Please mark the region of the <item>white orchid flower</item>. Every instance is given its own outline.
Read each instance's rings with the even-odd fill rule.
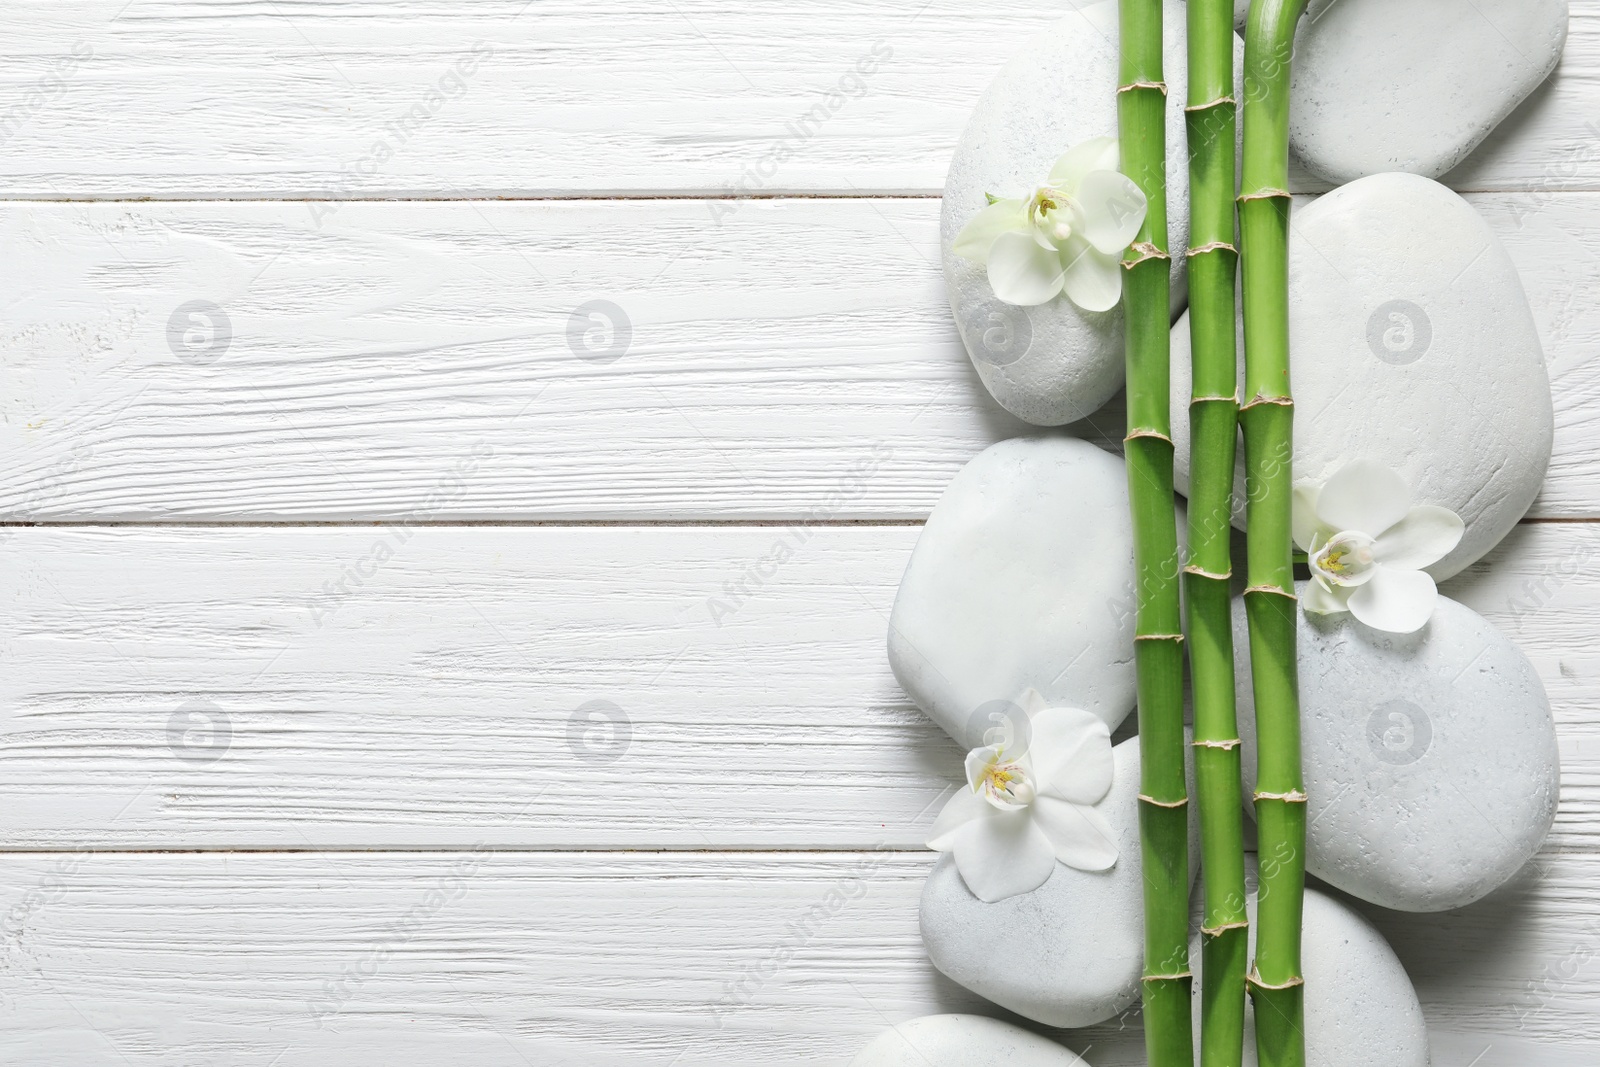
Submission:
[[[1111,137],[1098,137],[1068,150],[1054,165],[1045,183],[1026,199],[995,199],[968,222],[953,242],[956,255],[987,265],[988,279],[999,300],[1014,305],[1031,306],[1045,303],[1064,291],[1072,302],[1087,311],[1104,312],[1118,305],[1122,286],[1120,259],[1142,226],[1149,204],[1136,183],[1118,171],[1118,141]]]
[[[1305,482],[1295,486],[1293,517],[1295,542],[1306,552],[1313,577],[1304,599],[1305,610],[1321,614],[1348,611],[1369,627],[1395,633],[1412,633],[1428,623],[1437,598],[1437,584],[1423,569],[1448,555],[1461,540],[1465,525],[1455,513],[1438,506],[1411,506],[1411,490],[1399,474],[1377,463],[1359,460],[1350,462],[1320,486]]]
[[[1100,871],[1112,867],[1119,858],[1115,831],[1096,806],[1108,793],[1112,784],[1113,757],[1109,728],[1098,716],[1075,708],[1050,708],[1036,690],[1029,690],[1020,703],[1027,715],[1030,739],[1025,751],[1008,751],[1006,743],[989,744],[971,751],[964,762],[969,788],[958,790],[934,822],[927,846],[951,853],[965,884],[981,901],[993,902],[1035,890],[1049,878],[1058,861],[1079,870]]]

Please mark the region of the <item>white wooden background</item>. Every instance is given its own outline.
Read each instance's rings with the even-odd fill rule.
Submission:
[[[0,12],[0,612],[0,1062],[23,1065],[836,1065],[890,1022],[982,1004],[932,971],[916,933],[924,827],[956,776],[959,753],[898,691],[884,661],[885,618],[919,523],[961,462],[1021,428],[988,400],[962,355],[943,300],[935,233],[943,171],[970,106],[1016,42],[1062,12],[1060,0],[808,0],[796,6],[708,0],[10,0]],[[1531,519],[1447,591],[1505,626],[1535,660],[1558,712],[1564,768],[1562,811],[1547,851],[1514,884],[1481,905],[1438,916],[1374,915],[1412,972],[1432,1026],[1436,1067],[1590,1066],[1600,1037],[1600,576],[1600,0],[1573,0],[1572,38],[1559,74],[1448,180],[1486,213],[1523,271],[1548,352],[1557,404],[1556,459]],[[624,309],[630,344],[615,362],[576,358],[566,333],[574,308],[597,299]],[[1100,1067],[1141,1063],[1136,1019],[1063,1036]],[[169,318],[196,300],[223,309],[231,331],[198,351],[169,343]],[[776,573],[746,576],[784,538],[801,544]],[[838,108],[802,136],[791,127],[839,88]],[[1114,407],[1078,432],[1117,436]],[[789,158],[757,176],[778,144]]]

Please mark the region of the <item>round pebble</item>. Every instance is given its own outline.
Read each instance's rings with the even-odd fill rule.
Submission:
[[[1458,908],[1478,900],[1506,882],[1538,852],[1554,821],[1560,786],[1559,754],[1550,705],[1533,665],[1495,626],[1460,604],[1441,595],[1430,623],[1414,635],[1393,635],[1369,629],[1346,614],[1318,616],[1299,611],[1298,650],[1304,775],[1308,802],[1307,871],[1362,900],[1401,911],[1430,912]],[[1235,610],[1239,710],[1246,789],[1255,788],[1254,708],[1242,603]]]
[[[1106,1021],[1138,1002],[1143,960],[1143,890],[1138,818],[1139,741],[1135,737],[1116,746],[1113,787],[1099,808],[1118,833],[1119,860],[1105,872],[1084,872],[1058,864],[1047,883],[1032,892],[987,904],[967,890],[950,856],[942,856],[926,883],[921,902],[921,931],[933,965],[958,984],[1020,1015],[1051,1026],[1080,1027]],[[1191,874],[1198,862],[1198,824],[1191,818]]]
[[[1553,404],[1542,347],[1516,268],[1486,223],[1466,201],[1437,182],[1412,175],[1386,174],[1354,182],[1295,211],[1290,250],[1291,379],[1296,408],[1293,463],[1295,480],[1324,481],[1353,458],[1373,459],[1403,474],[1415,493],[1415,503],[1440,505],[1460,514],[1467,528],[1458,548],[1427,570],[1442,581],[1489,552],[1523,517],[1542,485],[1553,443]],[[1186,313],[1172,331],[1172,411],[1178,482],[1186,492],[1189,455],[1188,403],[1191,388],[1189,322]]]
[[[1124,349],[1121,309],[1100,313],[1083,312],[1063,296],[1033,308],[1007,305],[995,300],[983,266],[954,255],[952,241],[969,219],[986,205],[985,193],[1015,197],[1037,188],[1062,152],[1084,141],[1117,133],[1116,99],[1118,22],[1115,2],[1089,5],[1038,31],[1005,66],[978,103],[953,156],[945,188],[941,229],[947,290],[961,336],[983,382],[1001,405],[1024,420],[1041,425],[1058,425],[1082,419],[1101,407],[1121,387]],[[1186,89],[1185,7],[1177,0],[1166,0],[1165,71],[1170,94],[1167,115],[1168,159],[1186,159],[1186,138],[1182,103]],[[1183,306],[1184,254],[1188,229],[1186,168],[1169,167],[1169,243],[1172,250],[1174,315]]]
[[[1010,719],[1026,690],[1035,689],[1051,703],[1089,710],[1115,729],[1134,707],[1132,530],[1124,461],[1085,442],[1067,438],[1017,438],[991,446],[958,472],[928,518],[903,576],[890,620],[887,656],[897,680],[918,705],[966,749],[978,746],[999,715]]]
[[[1425,1022],[1418,998],[1409,976],[1382,934],[1347,904],[1309,887],[1305,894],[1302,943],[1302,968],[1305,980],[1305,1027],[1306,1067],[1351,1067],[1355,1065],[1381,1065],[1385,1067],[1429,1067],[1429,1048]],[[1202,970],[1201,939],[1197,932],[1191,943],[1192,968],[1195,976],[1192,1016],[1197,1050],[1200,1042]],[[1243,1067],[1257,1067],[1253,1011],[1247,998]],[[1249,880],[1250,954],[1254,953],[1256,909],[1253,863]]]

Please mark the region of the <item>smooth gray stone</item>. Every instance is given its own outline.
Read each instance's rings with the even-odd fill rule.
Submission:
[[[1568,32],[1567,0],[1340,0],[1314,6],[1297,33],[1290,104],[1290,148],[1311,172],[1337,184],[1388,171],[1404,171],[1437,178],[1454,168],[1558,66]]]
[[[977,1064],[1003,1064],[1007,1067],[1089,1067],[1088,1061],[1056,1043],[1011,1024],[981,1016],[952,1014],[923,1017],[898,1024],[873,1039],[851,1062],[851,1067],[972,1067]]]
[[[1084,872],[1058,864],[1047,883],[1032,892],[992,903],[982,902],[968,890],[950,856],[942,856],[926,883],[921,902],[921,930],[931,960],[939,970],[965,988],[1027,1018],[1052,1026],[1079,1027],[1106,1021],[1138,1002],[1143,961],[1143,891],[1138,822],[1139,740],[1135,737],[1116,746],[1112,791],[1099,807],[1118,832],[1119,862],[1107,872]],[[1198,824],[1190,819],[1191,877],[1198,864]]]
[[[1017,704],[1028,689],[1037,689],[1052,705],[1078,707],[1098,715],[1114,730],[1134,707],[1132,526],[1124,461],[1085,442],[1065,437],[1009,439],[985,450],[959,471],[930,514],[901,582],[890,620],[888,659],[898,682],[925,712],[968,750],[981,744],[995,709]]]
[[[1401,472],[1414,490],[1415,503],[1441,505],[1459,514],[1467,526],[1459,547],[1427,570],[1438,580],[1452,576],[1489,552],[1523,517],[1542,487],[1553,444],[1553,404],[1542,346],[1518,273],[1498,239],[1470,204],[1437,182],[1412,175],[1387,174],[1361,179],[1294,211],[1289,291],[1292,389],[1295,403],[1294,479],[1323,481],[1356,457],[1374,460]],[[1187,312],[1173,329],[1171,391],[1177,481],[1186,493],[1190,458],[1188,404],[1191,390],[1189,321]],[[1242,451],[1238,481],[1242,509]]]
[[[944,194],[941,230],[946,287],[958,327],[978,373],[998,402],[1018,417],[1038,425],[1058,425],[1082,419],[1101,407],[1122,385],[1124,352],[1121,308],[1102,313],[1083,312],[1063,296],[1033,308],[1015,307],[995,300],[983,266],[956,256],[951,249],[956,233],[986,204],[985,192],[1006,197],[1030,194],[1045,178],[1056,159],[1069,148],[1098,136],[1117,135],[1117,4],[1108,2],[1085,6],[1037,32],[1005,66],[977,104],[952,158]],[[1168,159],[1186,159],[1183,101],[1186,88],[1184,5],[1177,0],[1166,0],[1165,73],[1169,90],[1167,115]],[[1169,167],[1169,239],[1173,269],[1173,314],[1182,308],[1188,220],[1186,167]]]
[[[1315,616],[1299,611],[1298,648],[1303,756],[1308,806],[1307,870],[1327,883],[1371,903],[1402,911],[1429,912],[1458,908],[1478,900],[1511,879],[1540,849],[1554,821],[1560,789],[1559,753],[1550,705],[1533,665],[1497,628],[1466,607],[1441,595],[1431,621],[1415,635],[1394,635],[1371,630],[1347,615]],[[1239,709],[1246,790],[1254,789],[1256,750],[1247,636],[1242,603],[1235,606]]]
[[[1429,1067],[1429,1046],[1425,1022],[1418,997],[1407,972],[1381,933],[1347,904],[1313,888],[1305,891],[1301,965],[1306,982],[1305,1025],[1307,1067],[1377,1067]],[[1191,943],[1192,970],[1195,975],[1192,1016],[1197,1050],[1200,1042],[1202,981],[1200,911],[1195,912],[1196,933]],[[1250,957],[1254,956],[1256,911],[1254,857],[1250,857],[1247,875]],[[1257,1067],[1253,1012],[1247,998],[1243,1067]]]

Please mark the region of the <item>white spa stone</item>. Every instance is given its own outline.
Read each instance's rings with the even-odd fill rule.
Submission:
[[[1456,166],[1556,68],[1567,36],[1568,0],[1342,0],[1313,5],[1297,36],[1290,104],[1290,140],[1293,153],[1314,173],[1337,184],[1388,171],[1404,171],[1438,178]]]
[[[1306,981],[1305,1024],[1307,1067],[1352,1067],[1357,1064],[1387,1067],[1429,1067],[1428,1037],[1420,1003],[1409,976],[1382,934],[1347,904],[1309,887],[1305,894],[1302,946],[1302,969]],[[1197,1050],[1200,1041],[1201,939],[1197,931],[1190,944],[1194,976],[1192,1016]],[[1253,1013],[1247,998],[1243,1067],[1257,1067]],[[1251,958],[1254,953],[1256,926],[1255,869],[1252,861],[1248,873]],[[1197,928],[1201,916],[1197,909],[1194,920]]]
[[[921,930],[931,961],[947,977],[990,1001],[1037,1022],[1064,1027],[1088,1026],[1111,1018],[1138,1002],[1143,959],[1143,893],[1138,824],[1139,742],[1136,736],[1116,746],[1113,788],[1099,808],[1118,833],[1119,860],[1105,872],[1084,872],[1058,864],[1048,881],[1033,892],[986,904],[968,890],[949,855],[942,856],[930,876],[921,898]],[[1198,824],[1190,819],[1191,877],[1198,866]]]
[[[1357,181],[1294,211],[1290,250],[1291,385],[1295,400],[1294,479],[1324,481],[1353,458],[1371,459],[1397,470],[1412,486],[1415,503],[1443,506],[1460,515],[1467,527],[1458,548],[1427,570],[1440,581],[1457,573],[1492,549],[1528,510],[1542,485],[1553,442],[1553,406],[1542,346],[1517,270],[1491,229],[1468,203],[1439,183],[1410,174],[1384,174]],[[1190,333],[1187,312],[1174,328],[1172,350],[1172,416],[1179,488],[1186,493],[1189,456]]]
[[[1097,136],[1116,136],[1117,38],[1116,3],[1090,4],[1037,32],[1002,70],[979,101],[955,151],[945,187],[941,228],[945,280],[958,327],[979,375],[999,403],[1020,418],[1039,425],[1059,425],[1084,418],[1104,404],[1121,386],[1124,360],[1121,310],[1085,313],[1063,296],[1036,307],[1017,307],[996,301],[983,266],[955,255],[951,245],[962,227],[986,204],[985,192],[1005,197],[1027,195],[1045,179],[1056,159],[1067,149]],[[1168,159],[1186,159],[1183,103],[1186,86],[1184,5],[1176,0],[1165,0],[1166,50]],[[1183,306],[1184,254],[1188,228],[1186,167],[1169,167],[1169,245],[1173,254],[1173,313]]]
[[[901,581],[890,621],[887,656],[896,678],[916,703],[967,750],[979,745],[998,714],[1014,718],[1013,706],[1032,687],[1052,705],[1078,707],[1098,715],[1114,730],[1134,708],[1132,531],[1124,461],[1078,439],[1044,437],[1007,440],[987,448],[956,475],[930,514]]]
[[[951,1014],[917,1018],[894,1026],[874,1039],[851,1062],[851,1067],[971,1067],[978,1064],[994,1064],[1009,1067],[1089,1067],[1088,1062],[1062,1046],[1009,1023],[975,1015]]]
[[[1560,785],[1559,755],[1550,704],[1531,662],[1493,625],[1462,604],[1441,595],[1430,623],[1414,635],[1393,635],[1369,629],[1347,615],[1315,616],[1298,610],[1298,650],[1304,771],[1308,803],[1307,871],[1335,887],[1380,906],[1411,912],[1441,911],[1469,905],[1508,881],[1541,847],[1554,821]],[[1239,710],[1246,789],[1254,789],[1256,753],[1248,649],[1242,604],[1235,604]]]

